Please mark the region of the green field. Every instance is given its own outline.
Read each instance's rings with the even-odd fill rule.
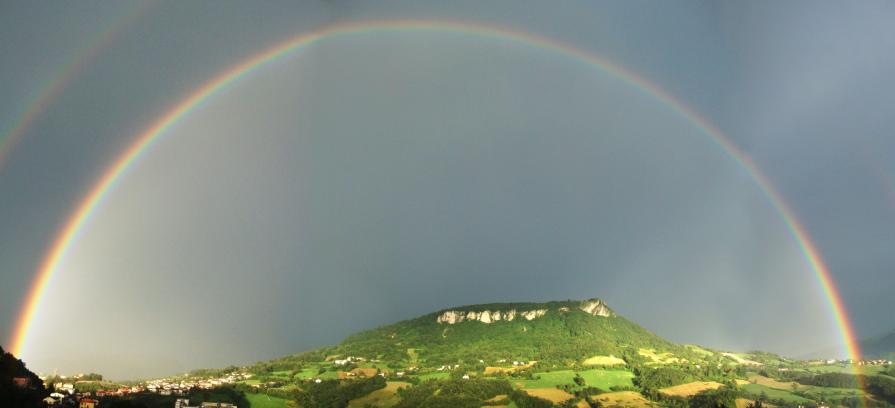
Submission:
[[[296,374],[295,378],[300,380],[315,378],[318,374],[319,367],[313,366],[315,367],[307,367],[303,368],[300,372]]]
[[[622,370],[610,370],[594,369],[577,372],[584,378],[587,386],[600,388],[607,391],[614,386],[633,386],[632,381],[633,373]],[[534,375],[540,379],[530,380],[512,380],[513,384],[520,383],[525,388],[547,388],[567,384],[574,384],[573,378],[576,372],[572,370],[559,370],[561,371],[541,372]]]
[[[817,373],[826,373],[831,372],[853,374],[855,371],[856,367],[849,365],[823,365],[821,366],[811,366],[806,368],[806,371]],[[880,374],[886,368],[883,366],[866,366],[864,367],[858,367],[860,373],[868,375]]]
[[[437,380],[445,379],[449,378],[450,374],[447,372],[432,372],[430,373],[422,374],[418,376],[419,379],[423,381],[433,379],[439,379]]]
[[[758,384],[748,384],[740,386],[740,389],[744,390],[749,393],[757,396],[764,392],[771,400],[781,399],[788,402],[803,403],[809,403],[813,401],[794,394],[788,391],[772,388]]]
[[[245,393],[246,397],[250,404],[250,408],[284,408],[286,405],[286,399],[276,397],[272,397],[265,394],[261,394]]]

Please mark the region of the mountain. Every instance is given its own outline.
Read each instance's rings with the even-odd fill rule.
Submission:
[[[0,402],[2,406],[19,407],[39,407],[43,406],[42,399],[48,395],[42,381],[38,376],[26,368],[24,363],[9,353],[6,353],[0,346]]]
[[[599,298],[580,301],[569,300],[540,303],[498,303],[462,306],[445,309],[419,317],[361,332],[348,337],[338,345],[291,357],[302,359],[320,359],[336,356],[355,356],[405,364],[432,367],[464,361],[468,362],[508,360],[535,361],[567,365],[597,356],[613,356],[629,360],[642,360],[670,354],[680,358],[686,358],[694,353],[691,349],[668,341],[619,315]]]
[[[860,341],[860,348],[864,358],[871,359],[880,359],[895,360],[895,330],[883,335],[866,339]]]
[[[873,360],[880,359],[891,360],[895,360],[895,329],[889,333],[874,337],[866,338],[859,341],[859,347],[863,358]],[[806,360],[813,359],[847,358],[839,347],[831,347],[798,356],[800,360],[801,358]]]

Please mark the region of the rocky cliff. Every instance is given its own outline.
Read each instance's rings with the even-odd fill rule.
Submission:
[[[467,321],[476,321],[487,324],[502,321],[514,321],[517,317],[530,321],[545,316],[549,309],[539,308],[528,310],[518,310],[514,308],[506,310],[446,310],[440,313],[436,317],[436,322],[440,324],[447,324],[451,325]],[[613,312],[608,307],[605,302],[599,299],[591,299],[580,302],[578,309],[593,316],[605,317],[609,317],[613,316]],[[566,313],[570,311],[569,307],[558,307],[555,312]]]

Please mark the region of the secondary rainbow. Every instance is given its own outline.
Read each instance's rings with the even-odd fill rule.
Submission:
[[[731,159],[747,174],[754,179],[760,190],[776,210],[796,242],[827,300],[831,314],[840,332],[844,351],[851,359],[860,360],[860,351],[845,308],[827,267],[805,229],[798,221],[793,212],[754,162],[718,129],[687,106],[647,80],[586,50],[541,36],[493,26],[436,20],[387,20],[343,23],[332,25],[293,37],[249,58],[214,77],[178,103],[148,129],[139,135],[130,147],[120,155],[95,184],[68,220],[52,245],[40,267],[16,326],[12,348],[14,354],[21,355],[28,341],[29,328],[35,317],[46,287],[81,231],[109,193],[122,178],[128,168],[174,124],[227,85],[245,77],[257,69],[286,55],[328,38],[362,34],[380,31],[417,31],[454,32],[510,41],[548,50],[582,61],[614,77],[631,85],[657,100],[694,125],[708,140],[717,145],[722,153]]]
[[[88,61],[93,60],[101,51],[111,44],[118,33],[145,12],[153,2],[143,2],[132,11],[127,13],[105,29],[98,33],[86,42],[84,46],[70,56],[67,61],[58,69],[50,80],[38,91],[18,118],[12,121],[12,125],[0,135],[0,165],[4,164],[9,154],[25,134],[27,129],[39,116],[46,108],[68,85],[86,65]]]

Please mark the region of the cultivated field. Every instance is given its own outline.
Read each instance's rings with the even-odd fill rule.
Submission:
[[[724,356],[734,360],[735,361],[740,364],[754,366],[760,366],[764,364],[758,362],[746,359],[739,355],[732,353],[720,353]]]
[[[634,374],[629,371],[619,370],[608,370],[594,369],[577,372],[585,381],[586,385],[607,390],[614,386],[624,387],[625,386],[633,386],[632,379]],[[571,370],[558,370],[560,371],[542,372],[534,374],[539,379],[529,380],[515,380],[515,383],[522,388],[539,388],[554,387],[558,385],[574,384],[575,371]]]
[[[483,405],[482,408],[506,408],[517,406],[513,402],[509,400],[507,395],[498,395],[485,401],[487,405]]]
[[[574,398],[573,395],[565,391],[555,388],[533,388],[524,390],[530,395],[550,401],[554,403],[560,403],[568,400]]]
[[[422,381],[424,381],[432,379],[446,379],[450,377],[450,373],[441,371],[442,372],[434,372],[422,374],[417,377]]]
[[[397,390],[400,388],[409,386],[409,383],[393,381],[387,381],[386,387],[375,391],[363,397],[355,399],[349,402],[349,408],[359,408],[371,404],[380,407],[390,407],[396,404],[400,399],[397,395]]]
[[[690,397],[706,390],[721,388],[724,384],[712,381],[698,381],[660,389],[659,392],[671,396]]]
[[[804,404],[812,402],[812,401],[791,393],[791,392],[758,384],[749,384],[739,387],[743,390],[754,395],[761,395],[762,391],[769,399],[782,400],[795,403]]]
[[[687,361],[676,357],[671,353],[666,352],[662,353],[658,353],[653,349],[648,349],[640,348],[637,353],[642,356],[650,359],[653,364],[672,364],[679,363]]]
[[[286,400],[281,398],[276,397],[272,397],[265,394],[246,393],[246,398],[250,404],[250,408],[284,408],[286,405]]]
[[[808,387],[795,382],[783,382],[775,380],[771,378],[759,375],[754,375],[749,377],[750,384],[751,383],[762,385],[772,388],[789,391],[794,389],[799,390]]]
[[[606,366],[619,365],[626,365],[626,363],[623,359],[612,356],[593,356],[583,361],[583,365],[602,365]]]
[[[501,373],[511,373],[515,371],[526,369],[532,367],[532,364],[528,364],[524,365],[519,365],[511,367],[497,367],[491,366],[485,367],[484,375],[493,375]]]
[[[651,408],[658,407],[658,404],[650,401],[637,392],[633,391],[623,391],[621,392],[614,392],[602,394],[592,397],[592,399],[601,403],[603,407],[620,407],[643,408]]]
[[[692,351],[709,357],[714,356],[714,352],[705,349],[696,345],[686,345],[685,347]]]
[[[742,398],[737,398],[736,401],[736,408],[748,408],[752,403],[753,405],[754,401]]]
[[[832,372],[854,374],[856,369],[860,371],[860,373],[868,375],[880,374],[885,368],[884,366],[870,366],[856,367],[850,364],[846,365],[834,364],[836,365],[828,365],[812,366],[805,371],[816,373],[823,373]]]

